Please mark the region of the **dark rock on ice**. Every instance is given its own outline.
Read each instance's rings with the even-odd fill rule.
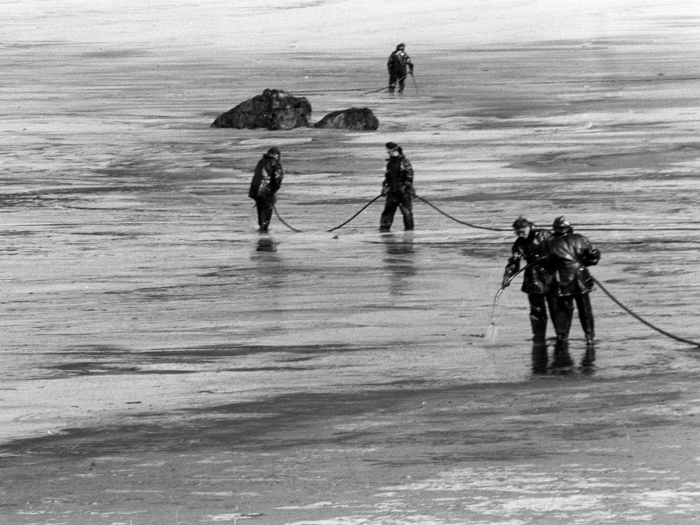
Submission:
[[[215,119],[210,127],[245,129],[265,128],[271,130],[286,130],[298,127],[308,127],[312,109],[310,104],[306,98],[293,96],[283,90],[266,89],[263,93],[243,102]]]
[[[352,108],[345,110],[341,110],[330,113],[325,116],[313,126],[319,128],[324,128],[345,129],[358,131],[369,130],[376,130],[379,125],[379,121],[370,109],[366,108]]]

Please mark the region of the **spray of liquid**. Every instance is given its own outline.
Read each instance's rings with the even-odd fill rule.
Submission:
[[[505,288],[501,287],[496,294],[493,302],[490,323],[485,336],[486,340],[491,344],[495,344],[497,335],[496,315],[496,311],[498,304],[499,299],[502,293]]]

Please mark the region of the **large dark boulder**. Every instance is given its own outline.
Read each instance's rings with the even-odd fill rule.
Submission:
[[[306,98],[293,96],[283,90],[266,89],[263,93],[243,102],[215,119],[210,127],[245,129],[265,128],[271,130],[286,130],[298,127],[308,127],[312,109],[310,104]]]
[[[351,108],[346,110],[341,110],[330,113],[325,116],[318,122],[313,125],[317,128],[324,128],[345,129],[357,131],[370,130],[378,130],[379,122],[371,110],[367,108]]]

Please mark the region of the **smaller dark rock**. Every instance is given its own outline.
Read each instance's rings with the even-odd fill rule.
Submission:
[[[347,129],[356,131],[371,130],[378,130],[379,122],[373,113],[369,108],[351,108],[349,109],[332,112],[323,117],[320,121],[314,124],[314,127],[319,128]]]
[[[216,118],[210,127],[245,129],[265,128],[271,130],[286,130],[298,127],[308,127],[312,109],[310,104],[306,98],[293,96],[283,90],[266,89],[262,94],[243,102],[232,109]]]

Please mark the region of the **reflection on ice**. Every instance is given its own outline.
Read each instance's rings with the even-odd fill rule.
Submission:
[[[271,238],[264,236],[259,239],[256,247],[256,251],[261,252],[276,252],[276,244]]]
[[[389,293],[393,296],[400,295],[408,290],[408,278],[415,276],[417,272],[415,262],[414,238],[413,233],[409,231],[402,234],[388,233],[382,235],[381,237],[385,247],[386,254],[383,260],[386,268],[389,272],[387,275],[389,279]]]

